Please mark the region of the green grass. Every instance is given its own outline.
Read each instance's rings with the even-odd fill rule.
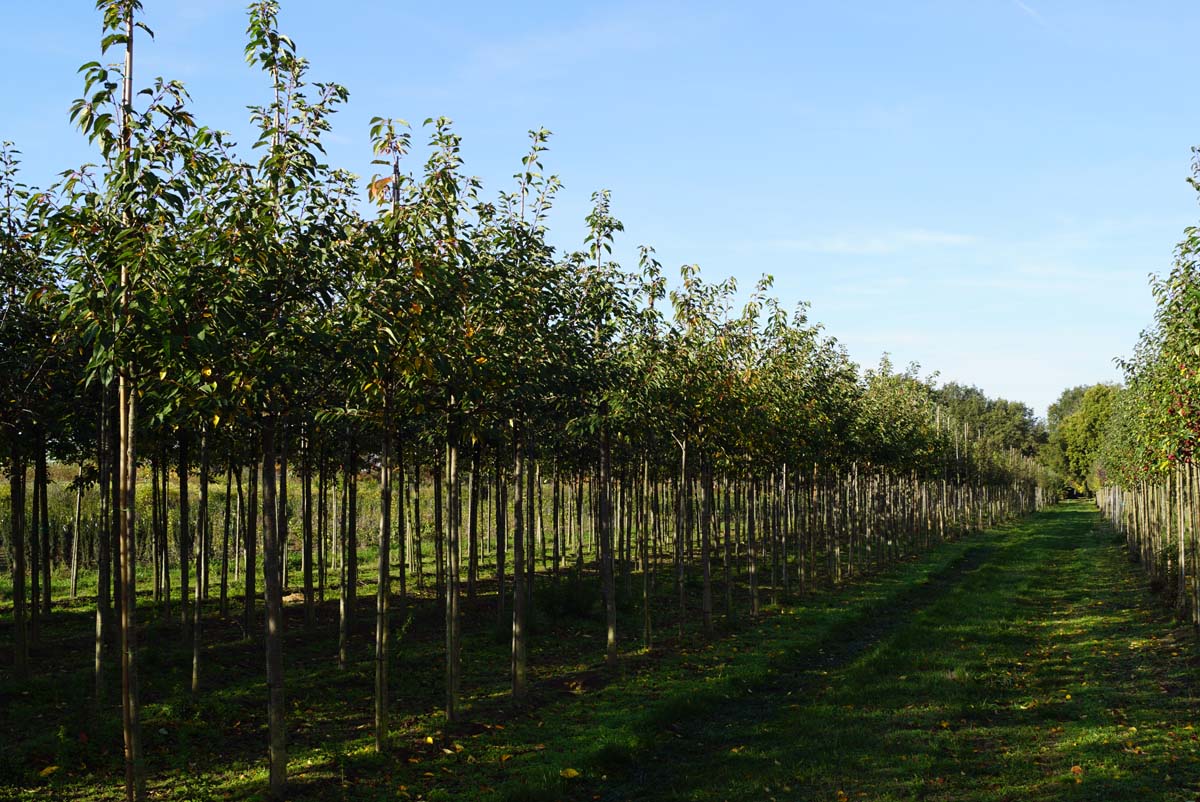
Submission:
[[[691,629],[647,653],[632,639],[615,674],[599,667],[603,648],[598,606],[579,605],[565,587],[555,599],[544,582],[531,659],[535,692],[528,705],[514,709],[506,699],[507,641],[492,627],[491,597],[468,611],[464,663],[468,722],[446,730],[439,716],[442,670],[436,605],[416,602],[393,667],[396,735],[391,753],[379,757],[371,752],[369,602],[364,601],[351,667],[339,672],[333,659],[332,606],[324,607],[317,634],[305,638],[294,608],[287,635],[291,799],[1016,800],[1191,800],[1200,788],[1195,646],[1192,635],[1161,614],[1140,573],[1090,505],[1064,504],[1018,524],[941,545],[927,555],[833,592],[818,593],[766,612],[758,622],[725,622],[712,640]],[[194,701],[186,691],[189,653],[173,624],[152,624],[142,662],[147,754],[152,790],[160,799],[257,799],[265,785],[265,711],[261,648],[214,619],[206,627],[204,694]],[[120,745],[116,705],[92,706],[86,624],[64,614],[40,656],[45,673],[20,688],[0,673],[0,798],[7,783],[18,799],[120,799]],[[662,581],[658,621],[673,623],[670,581]],[[636,628],[636,607],[621,622]]]

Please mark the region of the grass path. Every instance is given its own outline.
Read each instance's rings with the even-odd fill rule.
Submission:
[[[766,799],[894,800],[1195,800],[1200,786],[1200,746],[1197,742],[1197,664],[1194,639],[1160,614],[1139,573],[1089,504],[1062,505],[1014,526],[967,539],[969,550],[954,555],[935,575],[887,608],[846,628],[847,639],[815,652],[800,643],[755,692],[731,697],[707,712],[702,729],[665,728],[645,742],[650,750],[603,797],[685,800]]]

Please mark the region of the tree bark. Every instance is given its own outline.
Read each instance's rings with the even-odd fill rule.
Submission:
[[[255,625],[255,615],[258,529],[258,500],[259,470],[252,464],[247,476],[247,489],[246,520],[244,549],[246,554],[243,568],[245,584],[243,601],[244,629],[247,639],[251,638]]]
[[[282,650],[283,625],[282,606],[282,577],[279,565],[280,548],[278,523],[276,517],[276,478],[275,447],[276,419],[269,415],[262,432],[263,472],[263,562],[265,584],[266,622],[265,644],[268,697],[269,751],[269,793],[274,800],[284,799],[286,779],[286,729],[284,693],[284,672]]]
[[[600,439],[599,514],[602,583],[606,615],[606,662],[610,667],[616,665],[618,657],[616,622],[616,608],[613,554],[613,518],[611,506],[611,448],[607,417],[607,407],[601,411],[602,419]]]
[[[527,648],[526,643],[526,587],[523,574],[525,569],[523,530],[524,526],[522,485],[524,473],[523,447],[519,435],[514,441],[514,483],[516,490],[514,497],[513,563],[514,567],[513,594],[512,660],[511,664],[512,684],[512,693],[514,700],[522,700],[526,693]]]
[[[448,428],[447,447],[447,509],[446,578],[446,597],[445,602],[447,659],[446,666],[446,721],[453,722],[459,719],[458,702],[460,690],[460,624],[459,601],[460,563],[460,540],[462,509],[461,491],[458,462],[459,454],[459,431],[452,423]],[[450,401],[451,415],[455,414],[453,396]]]
[[[177,473],[179,493],[179,518],[178,525],[179,531],[181,610],[181,628],[185,644],[193,614],[189,599],[189,568],[192,551],[191,541],[188,476],[189,472],[187,435],[185,429],[181,428],[177,431],[178,451],[178,460]]]
[[[199,507],[197,518],[198,548],[196,558],[196,587],[192,634],[192,667],[191,692],[194,696],[199,692],[200,656],[202,637],[202,621],[203,601],[206,596],[208,574],[207,563],[207,534],[209,521],[208,510],[209,458],[207,425],[202,429],[200,442]]]
[[[390,577],[391,496],[392,432],[390,422],[390,398],[385,398],[383,437],[380,471],[380,521],[378,555],[378,582],[376,598],[375,675],[375,748],[378,753],[386,749],[388,737],[388,673],[390,624],[389,619]]]
[[[26,562],[25,558],[24,513],[25,465],[15,453],[11,458],[9,478],[11,513],[10,518],[14,630],[14,673],[17,679],[25,679],[28,675],[28,641],[25,584]],[[99,657],[97,657],[97,686],[99,683]],[[97,631],[100,631],[100,616],[98,612],[97,617]],[[100,648],[97,644],[97,655]]]

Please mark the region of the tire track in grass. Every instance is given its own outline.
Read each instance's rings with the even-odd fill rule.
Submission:
[[[765,670],[740,682],[735,693],[715,691],[704,695],[690,691],[663,701],[644,714],[638,736],[639,742],[630,754],[619,756],[630,764],[625,777],[595,793],[602,799],[652,798],[660,792],[672,793],[679,767],[711,765],[712,753],[721,754],[732,740],[730,732],[749,721],[770,719],[782,704],[790,703],[826,682],[828,677],[876,647],[890,633],[903,625],[919,610],[947,594],[988,561],[996,546],[997,532],[975,535],[943,548],[954,550],[952,557],[940,565],[927,566],[922,576],[911,577],[912,570],[921,571],[922,566],[904,565],[897,586],[870,603],[856,607],[855,598],[843,600],[854,612],[826,628],[816,640],[801,631],[792,638],[783,637],[784,647]],[[803,605],[790,610],[782,619],[815,613]],[[852,596],[856,590],[852,587],[841,592]],[[732,755],[744,749],[734,745]]]

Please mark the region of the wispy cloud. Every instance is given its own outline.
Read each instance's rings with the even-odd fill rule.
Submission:
[[[789,238],[769,240],[762,244],[771,249],[776,250],[833,255],[868,256],[888,255],[910,250],[962,246],[976,242],[976,238],[970,235],[924,229],[908,229],[890,232],[813,238]]]
[[[489,41],[477,47],[471,56],[473,71],[486,74],[521,72],[534,69],[543,71],[600,57],[613,52],[648,50],[659,40],[659,31],[645,20],[631,15],[582,20],[570,27],[554,30],[546,30],[513,39]]]
[[[1039,12],[1021,0],[1012,0],[1013,4],[1025,14],[1039,24],[1044,26],[1046,24],[1045,20]]]

